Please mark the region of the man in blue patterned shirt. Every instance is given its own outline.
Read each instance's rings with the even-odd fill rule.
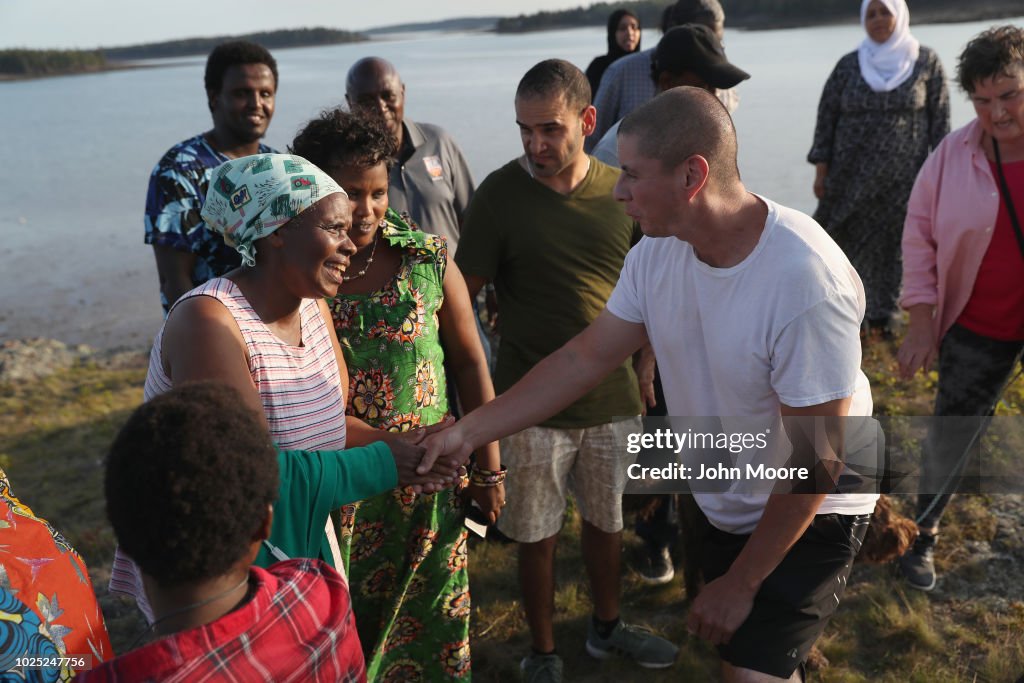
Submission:
[[[240,265],[238,253],[226,245],[220,236],[207,229],[200,216],[212,170],[229,159],[275,151],[261,143],[274,112],[278,77],[276,61],[264,47],[247,41],[234,41],[218,45],[207,58],[204,82],[213,122],[213,129],[175,145],[159,160],[150,177],[145,210],[145,242],[153,246],[159,276],[161,297],[165,313],[180,296],[191,289]]]

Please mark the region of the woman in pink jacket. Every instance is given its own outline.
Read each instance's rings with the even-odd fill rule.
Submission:
[[[961,87],[969,96],[977,115],[970,123],[948,135],[923,165],[910,196],[903,237],[903,292],[900,304],[910,312],[910,327],[897,356],[903,376],[908,379],[919,369],[928,370],[937,356],[940,363],[935,417],[924,448],[917,514],[920,535],[912,549],[900,560],[902,573],[912,587],[931,591],[936,581],[933,556],[941,516],[952,494],[958,489],[970,449],[1019,363],[1024,342],[1024,78],[1024,29],[1008,25],[987,30],[971,40],[960,56],[956,73]],[[948,416],[967,416],[955,421]]]

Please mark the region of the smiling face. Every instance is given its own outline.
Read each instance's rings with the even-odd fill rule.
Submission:
[[[1000,143],[1008,145],[1024,144],[1024,63],[1018,63],[1009,69],[1007,74],[1002,74],[976,82],[970,94],[970,98],[981,126],[986,133]]]
[[[221,144],[230,147],[235,145],[255,143],[264,136],[274,113],[276,89],[276,84],[271,68],[261,63],[233,65],[225,71],[220,92],[208,92],[208,101],[214,123],[214,130]]]
[[[865,13],[864,24],[869,38],[876,43],[881,44],[886,42],[894,33],[896,26],[896,16],[879,0],[872,0]]]
[[[641,38],[641,30],[638,20],[634,17],[625,14],[620,20],[616,29],[615,38],[616,44],[625,52],[630,53],[636,50]]]
[[[374,241],[381,222],[388,207],[388,172],[385,163],[381,162],[373,166],[367,167],[355,165],[332,167],[330,173],[333,179],[348,193],[352,219],[352,228],[349,234],[358,251],[370,247]]]
[[[287,270],[295,274],[290,279],[296,283],[293,290],[303,298],[332,297],[336,295],[352,255],[356,253],[356,248],[349,236],[352,220],[349,202],[345,195],[336,192],[324,198],[292,220],[274,234],[280,236],[282,252]]]
[[[521,139],[528,164],[533,175],[540,178],[551,178],[568,171],[573,164],[584,156],[583,143],[585,136],[593,131],[596,120],[596,111],[592,105],[579,112],[569,107],[563,94],[549,97],[539,96],[517,97],[515,101],[516,122],[520,131]]]

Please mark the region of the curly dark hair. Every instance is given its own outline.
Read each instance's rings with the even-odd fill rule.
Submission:
[[[957,67],[957,82],[964,92],[971,94],[979,82],[1002,75],[1011,75],[1011,70],[1024,68],[1024,29],[1013,25],[1004,25],[989,29],[972,38],[959,57]]]
[[[322,111],[318,117],[308,122],[298,133],[289,148],[290,152],[306,159],[326,172],[343,167],[355,166],[361,168],[371,168],[383,162],[389,172],[394,165],[398,150],[396,141],[384,123],[377,117],[347,111],[339,107]]]
[[[241,40],[221,43],[213,49],[208,57],[205,70],[204,83],[207,92],[219,93],[221,89],[225,72],[232,66],[250,64],[265,64],[271,71],[274,78],[275,90],[278,84],[278,71],[276,61],[268,50],[259,44],[248,41]]]
[[[234,389],[212,381],[183,384],[136,408],[115,438],[107,457],[104,483],[108,517],[120,545],[145,573],[163,585],[172,586],[223,575],[245,555],[266,515],[267,506],[278,498],[277,453],[267,429]]]

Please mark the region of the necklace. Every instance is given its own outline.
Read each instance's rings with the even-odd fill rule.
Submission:
[[[143,638],[156,628],[160,624],[175,616],[183,614],[199,608],[223,598],[238,590],[240,588],[248,584],[250,576],[246,576],[241,582],[231,588],[206,599],[175,609],[156,619],[139,635],[128,649],[131,650],[135,648]]]
[[[343,275],[343,281],[346,282],[359,278],[365,275],[373,262],[377,245],[379,240],[382,229],[382,227],[379,227],[374,239],[370,254],[369,255],[363,268],[353,275]]]

